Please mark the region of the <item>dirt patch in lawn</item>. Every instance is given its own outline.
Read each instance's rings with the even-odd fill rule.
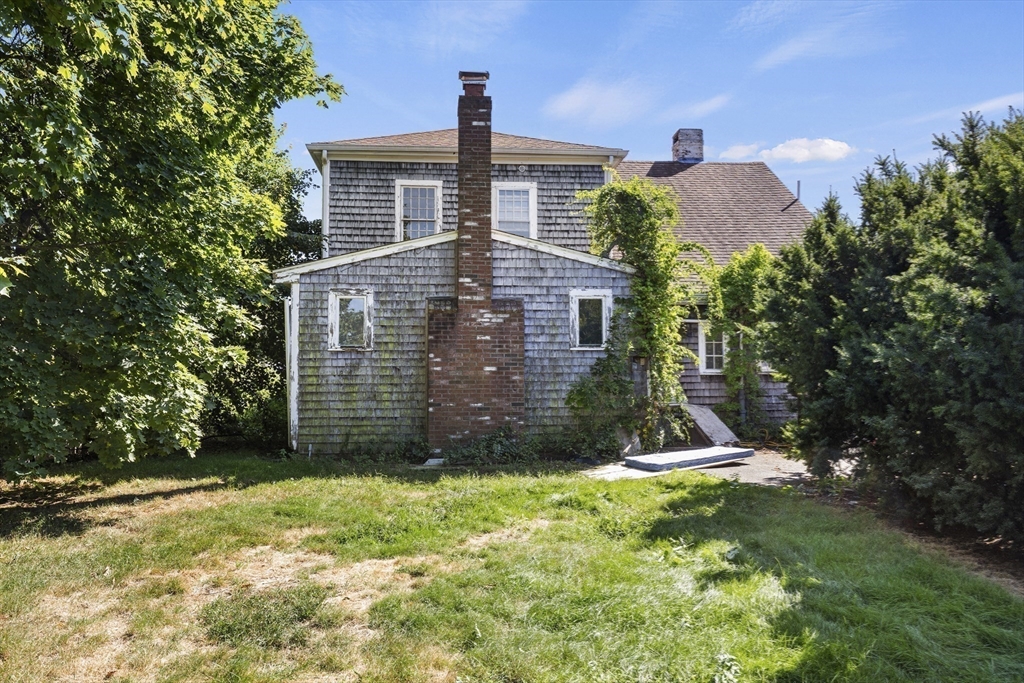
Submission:
[[[547,528],[551,522],[546,519],[533,519],[523,524],[469,537],[462,543],[461,547],[474,550],[497,544],[524,540],[530,536],[535,530]]]

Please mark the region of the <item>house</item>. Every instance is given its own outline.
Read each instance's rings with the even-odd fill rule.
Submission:
[[[565,394],[603,353],[615,299],[629,296],[630,266],[590,254],[587,227],[575,199],[577,191],[596,188],[608,181],[611,167],[625,170],[626,150],[500,134],[491,130],[491,98],[485,95],[487,73],[459,72],[465,93],[458,98],[458,129],[311,144],[307,146],[323,175],[323,252],[320,260],[276,270],[274,281],[290,285],[286,316],[289,440],[295,450],[325,452],[393,447],[425,437],[434,449],[509,425],[535,432],[554,431],[570,423]],[[628,172],[670,181],[674,176],[660,165],[634,163]],[[745,224],[742,229],[754,241],[758,228]],[[782,200],[794,200],[775,178]],[[741,189],[743,176],[729,188]],[[792,228],[791,240],[803,229]]]
[[[745,251],[751,244],[762,243],[774,256],[784,246],[800,239],[812,215],[763,162],[710,162],[704,160],[703,132],[699,129],[681,129],[673,136],[672,161],[621,161],[616,170],[623,179],[639,176],[670,188],[676,197],[680,220],[674,231],[681,242],[697,242],[708,250],[717,265],[725,266],[733,253]],[[687,362],[680,382],[689,402],[698,405],[714,406],[727,400],[723,369],[727,347],[720,333],[712,337],[699,320],[689,320],[684,333],[684,344],[699,357],[699,364]],[[792,417],[787,405],[788,393],[785,383],[773,380],[768,367],[761,375],[765,411],[770,419],[781,422]]]

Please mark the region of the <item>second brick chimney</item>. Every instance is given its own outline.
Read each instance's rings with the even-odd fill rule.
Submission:
[[[678,129],[673,138],[672,151],[673,161],[688,164],[703,162],[704,158],[703,129]]]
[[[455,298],[430,298],[427,305],[427,364],[428,442],[435,451],[507,426],[517,429],[524,424],[525,402],[524,362],[524,312],[522,300],[493,299],[491,159],[491,98],[484,94],[487,72],[459,72],[464,91],[458,102],[458,238],[456,242]]]

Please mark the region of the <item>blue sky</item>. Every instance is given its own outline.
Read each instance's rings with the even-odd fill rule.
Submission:
[[[800,179],[804,204],[815,210],[832,188],[849,212],[857,210],[853,181],[878,155],[893,154],[914,165],[934,156],[932,135],[957,129],[963,110],[980,110],[990,119],[1004,116],[1008,106],[1024,107],[1024,2],[699,2],[357,2],[298,0],[281,8],[297,16],[310,36],[321,71],[332,73],[349,94],[325,111],[309,99],[288,103],[278,113],[278,122],[287,125],[283,141],[297,166],[313,168],[305,143],[455,127],[459,70],[489,70],[488,94],[494,98],[494,130],[507,133],[628,149],[630,160],[668,160],[673,132],[680,127],[704,128],[706,160],[764,160],[792,190]],[[319,189],[307,198],[307,215],[320,217]]]

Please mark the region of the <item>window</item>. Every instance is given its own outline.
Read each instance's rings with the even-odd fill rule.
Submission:
[[[570,294],[570,347],[577,350],[603,349],[607,341],[610,323],[612,304],[612,294],[610,290],[572,290]]]
[[[535,239],[537,234],[537,208],[536,204],[537,190],[536,183],[508,182],[494,182],[493,187],[493,228],[513,234]]]
[[[708,323],[702,322],[699,325],[699,351],[700,373],[705,374],[719,374],[723,372],[725,361],[725,357],[727,349],[723,333],[719,331],[712,334]]]
[[[435,234],[441,231],[441,213],[442,182],[438,181],[397,179],[395,197],[396,213],[396,241],[417,238]]]
[[[328,326],[329,348],[336,350],[370,349],[372,345],[372,292],[367,290],[339,290],[330,292],[328,307]]]

